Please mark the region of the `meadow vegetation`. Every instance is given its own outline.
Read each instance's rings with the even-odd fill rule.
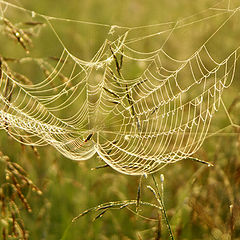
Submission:
[[[240,96],[239,62],[233,84],[223,93],[223,101],[227,109],[222,106],[214,118],[212,132],[228,127],[220,133],[207,137],[201,149],[193,156],[213,164],[213,167],[188,159],[168,165],[151,177],[130,176],[121,174],[109,167],[98,168],[105,164],[97,155],[86,161],[72,161],[63,156],[51,146],[39,147],[25,146],[12,139],[6,131],[0,131],[0,239],[6,240],[15,239],[78,240],[93,239],[106,240],[129,239],[148,240],[170,239],[169,228],[170,224],[175,239],[206,239],[227,240],[240,239],[240,130],[239,126]],[[69,1],[34,1],[20,0],[13,3],[46,15],[125,26],[138,26],[178,20],[204,10],[217,2],[208,0],[200,1],[164,1],[157,2],[153,0],[129,1],[92,0],[86,1],[73,0]],[[16,72],[22,67],[13,59],[28,55],[27,51],[32,51],[34,56],[57,57],[50,52],[60,52],[60,48],[54,35],[47,31],[40,23],[42,33],[49,37],[40,40],[35,36],[31,43],[26,39],[22,43],[0,33],[0,51],[1,67],[8,66],[9,71]],[[58,30],[64,42],[77,56],[89,61],[107,35],[107,31],[102,31],[94,26],[63,22],[53,26]],[[190,52],[197,43],[186,38],[187,43],[174,37],[168,49],[170,54],[180,47]],[[236,27],[236,20],[230,25],[232,30],[226,29],[226,35],[230,31],[236,31],[223,45],[229,50],[237,46],[233,45],[239,40],[240,32]],[[23,13],[16,10],[9,17],[14,24],[21,21]],[[212,46],[217,51],[216,55],[220,58],[226,55],[224,47]],[[28,79],[34,82],[38,77],[33,69],[28,69]],[[157,196],[159,191],[169,223],[168,225]],[[229,117],[237,125],[232,127],[229,121]],[[88,209],[92,209],[76,219],[72,220]],[[7,23],[1,20],[1,31]],[[199,37],[199,44],[205,41]],[[201,36],[201,28],[196,36]],[[160,187],[158,192],[156,186]]]

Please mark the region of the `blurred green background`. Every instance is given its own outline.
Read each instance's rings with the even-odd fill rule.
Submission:
[[[90,239],[110,240],[125,239],[169,239],[166,223],[162,219],[161,227],[157,226],[160,213],[149,207],[140,207],[140,214],[153,220],[140,217],[126,209],[107,211],[102,218],[92,221],[97,214],[88,214],[71,224],[72,219],[85,210],[105,202],[130,199],[136,199],[139,177],[123,175],[110,168],[90,170],[97,166],[103,164],[96,156],[85,162],[72,161],[64,157],[53,148],[49,146],[38,148],[39,156],[35,154],[31,147],[24,147],[9,137],[6,132],[0,131],[0,150],[14,162],[18,163],[26,170],[30,177],[43,193],[40,197],[30,191],[25,194],[33,210],[30,214],[21,206],[21,216],[30,239],[44,239],[48,240],[63,239],[79,240]],[[160,174],[164,174],[165,178],[164,187],[164,200],[170,223],[176,239],[240,239],[240,128],[229,127],[223,133],[207,138],[203,146],[197,153],[197,157],[213,163],[213,168],[189,160],[185,160],[166,167],[156,174],[156,179],[160,184]],[[194,1],[184,0],[161,1],[151,0],[124,0],[120,1],[104,0],[35,1],[19,0],[12,3],[45,15],[112,25],[128,26],[132,27],[179,20],[197,13],[201,13],[188,22],[204,18],[203,10],[220,2],[211,0]],[[89,61],[99,48],[108,35],[109,28],[97,27],[80,23],[76,24],[63,21],[55,21],[54,26],[64,43],[77,57]],[[213,20],[206,21],[198,29],[194,27],[187,31],[184,27],[171,39],[166,47],[171,55],[177,54],[189,56],[197,47],[202,45],[209,35],[223,19],[221,19],[212,27]],[[240,36],[238,17],[232,20],[223,33],[227,38],[223,40],[219,37],[209,46],[218,59],[224,59],[231,50],[238,47]],[[40,36],[34,40],[31,54],[41,57],[58,55],[61,51],[61,47],[55,35],[47,27],[42,30],[44,38]],[[240,124],[239,116],[240,108],[239,96],[240,89],[238,69],[233,85],[224,94],[223,99],[228,109],[232,106],[230,115],[236,124]],[[0,55],[6,57],[18,57],[25,56],[26,52],[15,42],[8,39],[4,36],[0,36]],[[142,181],[142,200],[157,204],[153,194],[145,186],[153,184],[150,177]],[[213,130],[220,129],[230,124],[222,107],[214,121]],[[13,22],[22,21],[22,17],[26,12],[11,9],[10,17]],[[228,1],[222,1],[220,7],[228,6]],[[230,7],[236,7],[236,2],[230,0]],[[29,70],[29,75],[34,74],[33,70]],[[158,230],[161,236],[156,236]]]

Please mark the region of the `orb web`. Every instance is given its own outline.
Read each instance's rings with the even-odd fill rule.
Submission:
[[[214,47],[216,35],[225,34],[224,28],[239,15],[239,9],[208,9],[201,14],[183,19],[174,23],[157,24],[149,26],[129,27],[61,19],[43,15],[24,9],[6,2],[0,1],[2,22],[1,27],[1,35],[11,35],[28,52],[29,41],[25,30],[8,20],[8,11],[20,10],[32,19],[39,17],[42,22],[38,25],[34,20],[28,30],[37,37],[41,34],[42,28],[47,28],[54,36],[56,42],[60,43],[61,53],[52,59],[27,56],[14,60],[18,65],[33,66],[43,73],[40,80],[28,79],[25,75],[12,71],[8,64],[9,59],[1,57],[0,88],[0,127],[19,142],[36,146],[51,145],[68,158],[75,160],[86,160],[96,154],[110,166],[123,173],[133,175],[149,174],[157,171],[167,164],[191,157],[202,145],[209,133],[209,129],[213,118],[221,105],[225,107],[222,98],[225,89],[229,88],[236,77],[236,68],[239,56],[239,45],[228,51],[222,59],[215,57]],[[95,25],[104,28],[108,32],[105,40],[90,61],[82,60],[68,49],[57,30],[54,23],[68,22],[76,24]],[[186,52],[187,57],[175,57],[167,51],[171,46],[171,39],[184,35],[188,28],[198,26],[198,22],[214,26],[205,33],[205,39],[191,52],[183,48],[182,52]],[[240,127],[232,119],[225,108],[230,121],[230,125]],[[179,39],[177,48],[181,48],[183,39]],[[189,36],[194,38],[194,33],[192,29]]]

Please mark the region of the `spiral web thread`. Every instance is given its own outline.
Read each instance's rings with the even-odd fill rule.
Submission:
[[[233,81],[239,53],[239,46],[221,61],[217,61],[213,58],[208,46],[214,36],[238,13],[240,9],[236,8],[230,11],[226,9],[202,18],[209,18],[224,14],[225,19],[209,36],[205,42],[189,57],[183,60],[176,59],[169,55],[164,47],[176,30],[181,30],[204,19],[187,22],[178,22],[162,30],[139,36],[134,33],[146,28],[155,28],[159,25],[132,28],[93,23],[84,23],[100,25],[104,28],[109,28],[109,36],[115,35],[115,31],[120,31],[113,41],[106,40],[90,62],[81,60],[67,49],[53,26],[52,21],[59,19],[30,12],[25,9],[20,9],[28,14],[40,17],[46,22],[46,26],[55,34],[56,38],[62,45],[62,52],[54,66],[44,59],[28,57],[20,59],[19,63],[27,64],[33,62],[41,68],[49,72],[46,78],[37,83],[24,83],[9,73],[6,66],[1,65],[0,99],[0,127],[5,130],[14,138],[24,144],[39,146],[50,144],[68,158],[76,160],[83,160],[91,158],[94,154],[98,154],[106,163],[118,171],[127,174],[136,175],[153,173],[167,164],[191,157],[201,146],[207,135],[213,117],[222,103],[222,95],[225,89],[229,87]],[[134,46],[146,40],[157,38],[156,43],[162,34],[166,34],[162,41],[155,50],[147,52],[136,50]],[[19,7],[0,1],[3,20],[8,9]],[[140,69],[137,77],[130,78],[128,73],[133,65]],[[85,24],[76,20],[75,23]],[[69,21],[67,18],[59,21]]]

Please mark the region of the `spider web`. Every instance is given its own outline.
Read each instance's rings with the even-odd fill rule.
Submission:
[[[27,56],[14,61],[19,65],[33,66],[45,73],[45,77],[41,76],[39,80],[26,78],[25,75],[11,72],[7,59],[1,59],[0,106],[0,127],[19,142],[30,145],[41,146],[50,144],[68,158],[75,160],[86,160],[96,154],[109,165],[118,171],[126,174],[137,175],[153,173],[168,164],[191,157],[201,147],[209,132],[210,125],[215,114],[223,106],[230,121],[230,126],[240,127],[234,123],[229,115],[222,99],[223,91],[230,87],[235,78],[239,54],[239,46],[224,51],[225,57],[217,57],[213,46],[221,43],[221,39],[226,33],[226,29],[239,18],[239,7],[229,9],[229,5],[225,8],[211,8],[193,16],[175,22],[136,27],[126,27],[56,18],[39,14],[0,0],[2,21],[1,31],[3,35],[11,35],[25,50],[29,55],[28,43],[31,41],[22,26],[10,23],[11,11],[21,11],[32,21],[32,26],[27,30],[33,35],[40,36],[42,28],[46,28],[54,35],[55,41],[61,44],[61,53],[52,60]],[[105,40],[90,61],[82,60],[69,50],[58,30],[59,22],[83,25],[92,25],[105,29],[107,35]],[[194,36],[193,29],[210,23],[214,25],[205,33],[203,41],[189,50],[184,47],[177,58],[167,52],[171,45],[171,40],[180,36],[178,48],[181,48],[181,41],[195,41],[188,38],[186,32],[190,26],[190,36]],[[44,26],[40,26],[33,21],[37,18],[44,22]]]

